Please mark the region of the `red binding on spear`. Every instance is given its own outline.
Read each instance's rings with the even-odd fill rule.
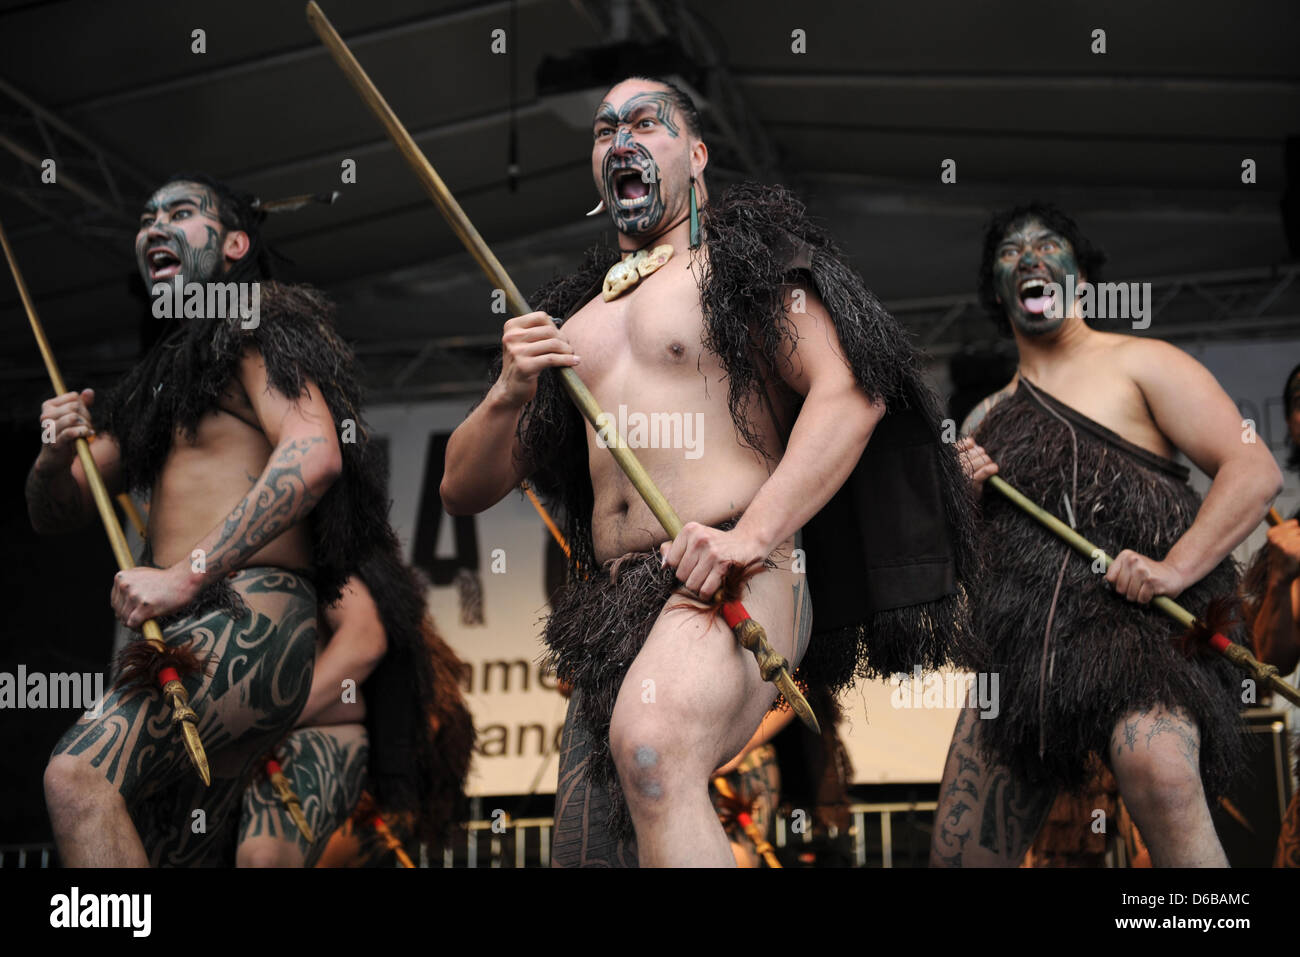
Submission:
[[[508,303],[517,316],[533,311],[424,154],[318,6],[313,0],[306,7],[307,20],[362,98],[385,127],[396,146],[456,234],[494,285],[505,292]],[[681,520],[630,449],[603,415],[590,391],[571,368],[557,369],[567,393],[595,430],[605,435],[605,445],[671,539],[675,539],[682,529]],[[752,619],[739,600],[725,602],[723,612],[737,639],[756,656],[764,680],[774,682],[803,723],[816,733],[821,731],[810,706],[791,678],[787,661],[772,648],[761,625]]]
[[[181,674],[191,674],[199,670],[199,664],[192,652],[166,646],[160,627],[154,619],[144,621],[142,642],[134,642],[136,669],[131,672],[133,677],[147,674],[156,681],[172,708],[172,725],[180,727],[189,759],[205,785],[210,784],[209,767],[196,726],[198,717],[189,705],[188,695],[181,682]],[[135,565],[107,489],[86,439],[78,436],[76,447],[89,487],[120,570],[130,570]],[[68,391],[56,363],[4,229],[0,225],[0,242],[12,273],[56,395],[62,395]],[[124,672],[118,683],[128,682]]]

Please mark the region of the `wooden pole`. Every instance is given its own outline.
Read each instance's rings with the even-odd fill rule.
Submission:
[[[504,291],[511,309],[517,316],[533,311],[496,256],[473,225],[448,188],[314,0],[306,6],[307,20],[355,89],[384,126],[396,146],[450,226],[495,287]],[[564,388],[594,429],[605,438],[606,446],[670,538],[675,539],[682,529],[682,521],[608,419],[601,425],[602,409],[572,368],[558,369]],[[786,660],[772,649],[763,629],[748,613],[738,600],[723,606],[724,617],[740,642],[757,657],[764,680],[774,681],[801,720],[816,733],[821,732],[811,708],[792,680]]]
[[[1091,561],[1101,560],[1103,568],[1108,568],[1113,560],[1105,551],[1097,547],[1058,518],[1040,507],[995,474],[987,480],[988,484],[1050,530],[1085,558]],[[1262,664],[1243,646],[1233,643],[1220,633],[1215,633],[1208,641],[1209,645],[1244,671],[1300,707],[1300,692],[1283,678],[1274,666]],[[1150,604],[1189,630],[1200,625],[1193,613],[1166,596],[1156,596]]]
[[[79,436],[75,441],[77,454],[80,460],[94,501],[119,569],[128,570],[136,567],[126,539],[112,504],[112,500],[86,439]],[[163,668],[158,675],[165,697],[171,700],[173,726],[180,724],[186,749],[192,764],[206,786],[210,783],[210,773],[206,757],[196,727],[197,717],[189,706],[187,694],[174,668]],[[4,229],[0,224],[0,242],[12,273],[56,395],[63,395],[67,390]],[[160,655],[167,651],[160,627],[155,620],[149,619],[142,625],[143,639]]]

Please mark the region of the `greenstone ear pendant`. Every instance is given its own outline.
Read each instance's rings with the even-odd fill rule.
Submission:
[[[689,201],[690,219],[690,235],[689,248],[693,250],[699,248],[701,243],[699,215],[694,176],[691,180]]]

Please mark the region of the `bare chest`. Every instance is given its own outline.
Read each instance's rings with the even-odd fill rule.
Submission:
[[[564,334],[582,361],[578,371],[590,387],[626,381],[626,377],[639,375],[657,378],[714,377],[719,371],[716,359],[704,347],[699,287],[688,258],[679,256],[609,303],[597,295],[563,325]]]

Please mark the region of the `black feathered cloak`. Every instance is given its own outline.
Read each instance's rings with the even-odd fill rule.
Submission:
[[[261,353],[272,386],[288,397],[301,396],[309,379],[319,386],[341,435],[342,474],[308,516],[313,540],[314,579],[321,602],[334,602],[351,570],[377,550],[396,550],[399,544],[388,523],[383,456],[371,441],[361,414],[361,392],[351,351],[332,327],[333,304],[311,286],[264,281],[260,285],[260,322],[247,330],[238,318],[184,319],[94,407],[94,419],[98,430],[114,435],[120,445],[123,470],[129,489],[147,492],[158,477],[178,431],[192,439],[201,418],[216,408],[222,393],[236,377],[241,356],[251,348]]]
[[[719,357],[727,375],[729,409],[740,437],[757,449],[751,418],[762,383],[771,379],[796,344],[796,332],[783,306],[788,283],[811,283],[833,320],[839,341],[864,394],[885,401],[888,410],[849,480],[803,532],[813,612],[813,638],[800,670],[808,684],[836,692],[858,675],[875,676],[949,664],[970,665],[981,656],[968,621],[967,590],[976,570],[973,509],[969,487],[953,448],[942,441],[944,422],[935,396],[921,378],[919,352],[795,196],[783,187],[742,183],[709,203],[701,215],[708,262],[700,285],[704,345]],[[560,508],[574,578],[598,574],[591,534],[593,495],[587,465],[586,424],[565,393],[556,372],[542,372],[537,393],[521,415],[518,434],[531,484]],[[532,300],[535,308],[566,318],[597,294],[605,271],[621,257],[615,249],[597,246],[576,273],[550,281]],[[548,628],[552,657],[562,680],[581,678],[582,662],[605,653],[577,628]],[[626,660],[627,643],[644,641],[640,622],[629,622],[609,656]],[[608,713],[588,727],[595,741],[608,726]],[[574,681],[579,699],[592,690]],[[653,591],[659,575],[644,583]]]
[[[387,648],[384,657],[363,685],[367,711],[365,721],[369,739],[368,787],[380,813],[410,815],[417,838],[439,851],[452,823],[463,818],[465,786],[476,732],[461,690],[465,666],[436,631],[426,606],[427,584],[395,551],[384,551],[361,564],[355,571],[371,592],[384,626]]]
[[[1134,604],[1114,592],[1088,562],[1001,495],[989,489],[984,496],[983,549],[986,569],[972,603],[975,626],[991,648],[982,669],[999,674],[999,714],[983,722],[982,736],[990,755],[1024,778],[1077,791],[1087,783],[1089,752],[1105,757],[1115,724],[1126,714],[1156,705],[1186,708],[1197,722],[1201,738],[1201,771],[1208,795],[1219,794],[1242,766],[1244,744],[1239,714],[1242,675],[1225,659],[1211,652],[1189,656],[1179,639],[1183,628],[1153,607]],[[1187,483],[1188,469],[1133,444],[1037,388],[1022,386],[988,413],[974,437],[998,464],[1000,476],[1036,503],[1069,522],[1063,500],[1072,493],[1074,469],[1071,427],[1077,440],[1077,490],[1070,503],[1078,532],[1112,556],[1126,548],[1160,560],[1194,521],[1201,500]],[[1178,597],[1178,602],[1202,618],[1211,599],[1235,594],[1238,570],[1230,556]],[[1057,579],[1066,563],[1044,669],[1044,637]],[[1241,643],[1241,628],[1230,637]]]

